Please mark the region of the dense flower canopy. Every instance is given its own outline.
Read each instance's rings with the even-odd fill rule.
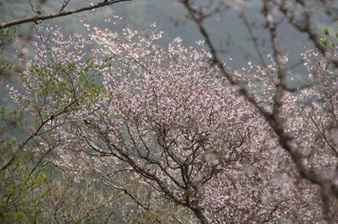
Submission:
[[[148,35],[140,34],[135,30],[126,27],[121,34],[113,29],[102,29],[85,24],[89,32],[89,37],[74,35],[68,38],[63,37],[59,29],[50,27],[47,31],[51,33],[48,37],[41,32],[40,42],[36,44],[36,55],[34,60],[27,62],[27,69],[21,73],[25,89],[21,91],[10,87],[12,97],[36,117],[37,123],[45,123],[42,134],[37,136],[40,146],[36,148],[37,153],[53,148],[57,155],[48,158],[54,163],[66,170],[77,173],[80,180],[82,172],[93,174],[97,179],[126,192],[145,209],[147,202],[152,210],[161,201],[166,201],[170,204],[186,208],[193,220],[197,217],[201,222],[220,223],[235,223],[318,222],[323,219],[318,189],[302,179],[288,155],[279,144],[278,138],[261,114],[239,91],[239,86],[230,84],[213,65],[209,51],[203,47],[203,42],[198,42],[196,48],[182,46],[180,37],[170,41],[168,47],[163,47],[158,43],[162,39],[162,32],[156,32],[156,24],[151,28]],[[309,69],[309,80],[310,86],[287,92],[283,98],[282,116],[285,129],[293,137],[292,144],[304,154],[304,164],[330,179],[337,178],[336,164],[337,160],[337,69],[326,67],[330,64],[318,55],[316,51],[310,50],[304,53],[305,66]],[[272,58],[269,66],[249,64],[249,68],[244,71],[233,71],[242,87],[247,88],[260,105],[268,111],[273,111],[273,93],[276,87],[278,70],[276,64]],[[145,187],[142,195],[131,190],[135,182]],[[337,205],[332,205],[332,211],[337,210]]]

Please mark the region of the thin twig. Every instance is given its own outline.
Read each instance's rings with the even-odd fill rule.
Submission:
[[[36,24],[42,21],[55,18],[69,15],[77,13],[94,9],[114,4],[121,2],[128,1],[133,1],[131,0],[116,0],[106,1],[106,0],[92,5],[67,11],[64,11],[56,13],[45,15],[41,15],[30,17],[25,18],[3,23],[0,24],[0,29],[1,29],[14,26],[21,24],[28,23],[32,22]]]

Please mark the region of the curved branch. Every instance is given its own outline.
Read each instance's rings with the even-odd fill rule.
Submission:
[[[2,23],[0,25],[0,29],[6,28],[18,25],[32,22],[36,24],[40,23],[41,21],[69,15],[77,13],[94,9],[103,7],[121,2],[128,1],[133,1],[131,0],[104,0],[104,1],[88,6],[83,7],[70,10],[66,11],[59,11],[61,12],[45,15],[39,15],[16,20],[8,22]]]
[[[326,193],[335,197],[338,198],[338,186],[332,181],[330,181],[321,176],[311,169],[307,169],[302,161],[303,157],[299,149],[294,147],[291,142],[292,138],[285,130],[282,125],[280,117],[280,109],[281,109],[283,93],[287,90],[285,83],[285,72],[281,62],[281,53],[278,49],[279,44],[276,45],[276,38],[275,28],[273,23],[273,19],[270,13],[266,15],[271,35],[273,47],[274,47],[274,55],[278,57],[278,73],[279,83],[276,87],[276,92],[273,101],[274,101],[273,112],[272,114],[268,112],[262,107],[257,102],[254,98],[250,96],[246,89],[239,86],[239,93],[260,112],[263,117],[269,124],[278,137],[280,146],[290,155],[295,165],[300,176],[314,184],[319,186],[327,191]],[[194,12],[196,11],[189,1],[182,1],[182,3],[187,10],[191,18],[198,26],[200,32],[204,38],[212,56],[213,63],[219,68],[222,75],[228,79],[229,83],[233,86],[237,86],[238,82],[233,77],[233,72],[229,71],[219,57],[207,31],[198,15]],[[269,10],[266,5],[264,10]],[[268,4],[269,0],[266,0],[266,4]],[[314,36],[309,35],[315,39]]]

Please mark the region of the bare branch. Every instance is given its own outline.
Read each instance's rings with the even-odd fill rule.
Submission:
[[[69,0],[64,0],[63,4],[59,12],[61,13],[69,3],[71,1]]]
[[[30,0],[28,1],[31,7],[32,11],[39,15],[41,15],[41,12],[35,8],[32,2],[30,1],[32,0]]]
[[[42,21],[59,17],[61,17],[81,12],[95,9],[122,2],[127,1],[132,1],[130,0],[114,0],[106,1],[107,0],[100,2],[93,5],[88,6],[74,9],[72,10],[66,11],[62,11],[57,13],[46,15],[40,15],[12,21],[3,23],[0,24],[0,29],[1,29],[14,26],[21,24],[28,23],[32,22],[36,24]]]

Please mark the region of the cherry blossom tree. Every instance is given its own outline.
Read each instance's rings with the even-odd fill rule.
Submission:
[[[20,145],[12,159],[6,159],[0,170],[7,170],[21,151],[29,151],[42,160],[53,164],[74,177],[80,183],[90,176],[111,189],[124,195],[122,218],[127,222],[143,220],[147,222],[208,223],[308,223],[337,223],[338,174],[337,169],[338,143],[337,100],[337,49],[328,29],[324,31],[322,39],[314,31],[307,6],[303,0],[294,2],[301,11],[301,16],[291,8],[292,1],[262,1],[262,11],[272,48],[270,54],[259,63],[249,62],[247,66],[240,70],[231,69],[230,62],[221,59],[204,24],[205,19],[219,12],[219,8],[208,12],[206,7],[199,7],[195,1],[180,1],[206,40],[197,42],[197,47],[184,47],[179,37],[169,42],[167,46],[160,45],[163,34],[154,23],[149,32],[141,32],[127,27],[119,34],[114,24],[122,18],[113,17],[108,29],[83,24],[88,30],[88,38],[77,34],[65,38],[57,26],[39,30],[39,41],[34,44],[36,50],[35,59],[22,58],[23,69],[19,71],[23,87],[8,86],[11,96],[20,106],[20,113],[32,117],[35,127],[27,129],[30,137]],[[308,47],[301,56],[306,78],[300,86],[291,87],[287,80],[294,77],[292,71],[286,65],[290,56],[282,52],[277,33],[279,24],[274,20],[282,14],[294,27],[308,34],[315,47]],[[241,1],[236,1],[235,9],[241,11],[245,4]]]
[[[88,38],[76,34],[66,39],[58,28],[48,27],[46,35],[42,29],[39,34],[40,42],[35,43],[36,53],[34,60],[25,60],[26,69],[21,72],[23,90],[8,86],[12,98],[21,105],[21,110],[34,115],[39,130],[32,135],[38,144],[29,148],[40,155],[52,151],[58,154],[46,158],[54,164],[82,179],[82,174],[87,174],[128,196],[136,206],[135,213],[153,212],[159,215],[158,222],[171,220],[181,222],[186,218],[191,222],[212,223],[246,223],[305,222],[338,221],[334,215],[337,210],[337,79],[337,69],[335,63],[316,49],[309,49],[303,53],[304,65],[308,70],[309,84],[296,89],[288,88],[285,82],[286,72],[283,67],[289,58],[280,52],[274,34],[274,24],[267,11],[268,24],[275,50],[265,65],[249,63],[247,68],[240,71],[230,70],[228,64],[217,57],[207,36],[206,42],[198,41],[198,48],[182,46],[180,38],[173,39],[166,48],[160,45],[163,33],[156,30],[156,24],[147,35],[126,27],[121,34],[113,28],[105,29],[84,24],[90,33]],[[331,58],[336,58],[336,49],[332,48]],[[88,46],[93,50],[89,53],[85,50]],[[201,23],[201,31],[206,33]],[[204,47],[205,42],[210,48]]]

